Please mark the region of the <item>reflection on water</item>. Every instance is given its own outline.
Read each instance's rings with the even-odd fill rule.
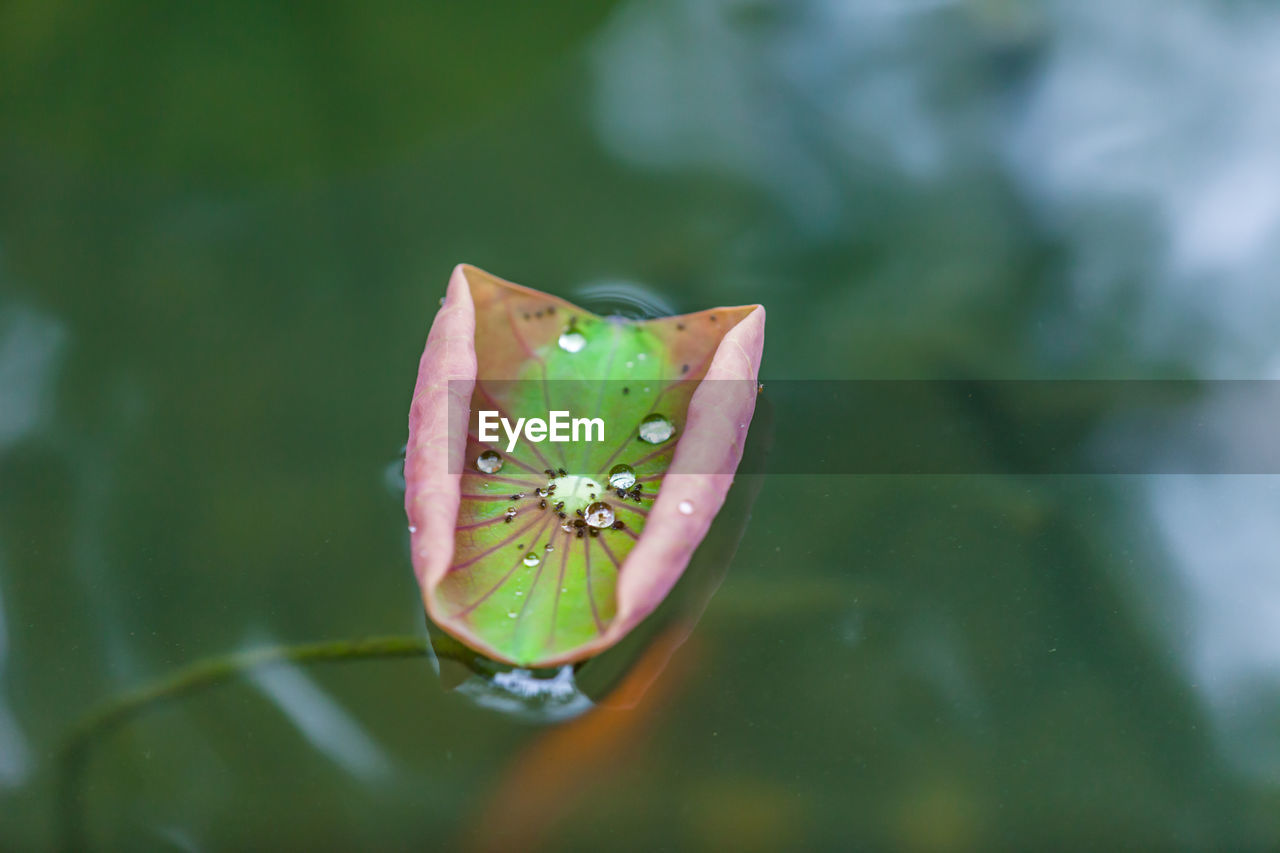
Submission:
[[[1010,153],[1018,175],[1048,225],[1067,242],[1071,280],[1083,309],[1076,319],[1086,330],[1134,298],[1141,308],[1127,315],[1136,347],[1150,357],[1180,361],[1197,376],[1277,378],[1280,351],[1274,331],[1280,319],[1274,276],[1280,257],[1280,104],[1258,94],[1280,85],[1280,15],[1270,6],[1200,2],[1173,5],[1147,0],[1123,5],[1052,3],[1052,39],[1041,70],[1026,93],[1025,108],[1012,125]],[[1158,477],[1147,483],[1147,501],[1172,559],[1151,569],[1156,586],[1171,583],[1181,594],[1162,622],[1179,626],[1163,636],[1183,656],[1189,681],[1204,695],[1233,760],[1255,772],[1280,780],[1280,575],[1275,520],[1280,511],[1279,480],[1258,477]],[[1274,430],[1274,423],[1236,424],[1231,431]]]
[[[30,758],[26,740],[8,704],[6,671],[9,652],[9,642],[2,586],[0,588],[0,788],[17,786],[23,782],[27,774]],[[0,558],[0,577],[3,577],[4,563]]]
[[[638,282],[614,280],[590,282],[573,289],[569,297],[577,305],[602,316],[619,316],[637,320],[642,320],[679,313],[672,302],[654,289]]]
[[[663,0],[657,3],[629,3],[610,23],[593,49],[596,69],[595,116],[602,141],[620,158],[651,168],[701,169],[741,176],[777,198],[798,227],[830,237],[854,209],[849,192],[855,184],[884,169],[912,182],[937,177],[960,124],[947,125],[933,102],[936,67],[918,60],[956,0],[923,0],[907,3],[850,3],[826,0],[789,4]]]
[[[310,677],[299,667],[288,663],[251,670],[248,674],[250,681],[284,713],[302,735],[319,751],[348,773],[366,782],[374,782],[389,776],[392,770],[390,759],[366,730]]]
[[[466,696],[480,707],[535,722],[556,722],[571,719],[589,710],[594,705],[576,686],[572,665],[561,666],[552,677],[540,677],[531,671],[517,668],[486,675],[472,675],[454,689]]]
[[[45,425],[52,415],[54,373],[66,339],[65,330],[52,318],[33,310],[0,303],[0,453],[30,433]]]
[[[1188,611],[1166,639],[1185,656],[1189,678],[1208,701],[1232,759],[1247,769],[1280,783],[1280,571],[1276,570],[1280,546],[1280,478],[1269,476],[1235,477],[1160,477],[1149,483],[1149,502],[1172,557],[1170,566],[1180,593],[1179,605]]]
[[[1136,296],[1142,309],[1129,315],[1136,341],[1158,357],[1186,358],[1203,376],[1256,377],[1275,358],[1273,330],[1280,317],[1273,272],[1280,259],[1280,177],[1280,103],[1258,94],[1274,90],[1280,78],[1280,14],[1267,5],[1200,2],[1170,4],[1153,0],[1115,4],[1053,2],[1052,39],[1012,126],[1010,151],[1017,173],[1046,223],[1070,247],[1070,278],[1085,311],[1079,319],[1088,327]]]
[[[47,316],[30,309],[0,303],[0,460],[13,445],[44,427],[52,415],[53,379],[66,336],[61,326]],[[10,705],[11,690],[9,661],[11,646],[9,617],[6,611],[5,588],[10,575],[6,570],[5,547],[7,543],[0,539],[0,789],[18,786],[25,781],[30,768],[31,756],[25,735]],[[4,292],[4,281],[0,276],[0,295]]]
[[[505,3],[479,42],[464,13],[309,6],[286,18],[252,2],[158,16],[142,3],[108,13],[90,3],[0,6],[0,509],[0,847],[40,850],[52,839],[48,759],[85,708],[239,645],[255,629],[287,643],[423,631],[421,605],[406,559],[396,462],[416,362],[450,267],[465,260],[623,314],[763,301],[770,312],[764,383],[773,378],[1278,377],[1280,214],[1280,9],[1246,1],[660,0],[596,5]],[[653,681],[632,712],[604,707],[629,670],[500,674],[468,698],[421,661],[273,668],[141,715],[96,745],[85,775],[87,837],[102,846],[238,849],[265,837],[298,848],[380,849],[501,836],[503,815],[548,846],[866,849],[1276,849],[1280,844],[1280,658],[1276,480],[1262,477],[1044,478],[770,477],[736,554],[721,562],[673,681]],[[569,719],[545,727],[476,706],[530,695]],[[977,458],[1016,459],[1018,438],[995,427],[971,448]],[[901,446],[909,430],[856,413]],[[833,423],[776,436],[789,447]]]

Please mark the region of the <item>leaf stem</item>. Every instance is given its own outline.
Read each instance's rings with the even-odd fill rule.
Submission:
[[[429,654],[430,642],[425,636],[387,636],[252,649],[199,660],[165,677],[113,697],[83,717],[69,732],[58,758],[55,800],[59,849],[67,851],[85,850],[82,781],[93,745],[143,713],[169,701],[189,696],[259,668],[280,664],[336,663],[370,659],[420,657]]]

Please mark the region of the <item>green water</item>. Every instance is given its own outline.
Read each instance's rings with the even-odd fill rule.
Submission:
[[[461,260],[570,299],[608,303],[600,284],[682,311],[760,301],[769,311],[763,379],[1264,376],[1274,372],[1279,209],[1272,201],[1277,111],[1264,97],[1280,50],[1280,19],[1263,5],[1226,2],[704,2],[428,4],[218,3],[201,12],[179,4],[44,1],[0,4],[0,848],[47,849],[59,839],[55,755],[71,725],[97,704],[203,658],[267,645],[425,632],[394,475],[419,354],[451,267]],[[614,711],[597,729],[539,726],[448,692],[426,658],[277,669],[165,704],[95,744],[75,807],[93,849],[451,849],[495,826],[551,849],[1260,850],[1280,848],[1280,542],[1274,532],[1280,489],[1267,477],[851,476],[766,475],[737,553],[697,627],[635,711]],[[805,442],[807,428],[777,412],[777,444]],[[525,779],[523,800],[499,792]]]

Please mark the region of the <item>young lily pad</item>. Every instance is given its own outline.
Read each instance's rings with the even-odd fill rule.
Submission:
[[[680,575],[722,504],[738,465],[755,404],[755,384],[763,345],[764,309],[756,304],[643,321],[602,318],[555,297],[499,279],[471,266],[455,268],[445,300],[428,337],[411,406],[405,474],[413,562],[427,611],[437,625],[463,643],[497,661],[541,668],[585,659],[616,643],[660,603]],[[480,441],[471,412],[495,410],[511,422],[560,410],[602,419],[611,426],[606,442],[541,443]]]

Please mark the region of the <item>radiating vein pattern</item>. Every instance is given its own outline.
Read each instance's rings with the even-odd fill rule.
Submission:
[[[515,661],[534,660],[575,648],[603,634],[616,614],[616,587],[620,571],[641,533],[674,453],[692,396],[720,339],[710,312],[641,322],[597,317],[545,294],[495,288],[476,295],[477,379],[471,399],[472,426],[467,437],[452,566],[438,588],[449,614]],[[554,410],[603,419],[608,426],[603,441],[537,442],[481,441],[474,414],[480,410],[495,411],[513,424],[520,418],[544,418]],[[645,431],[642,424],[658,413],[672,428]],[[630,472],[610,482],[611,471],[621,464]],[[701,335],[695,323],[709,324]]]

